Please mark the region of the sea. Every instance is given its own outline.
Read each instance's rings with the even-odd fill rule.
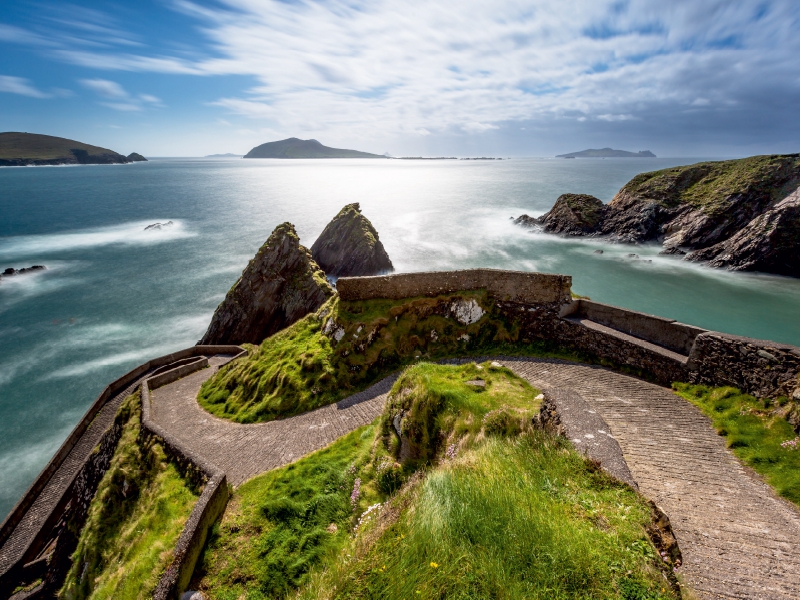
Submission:
[[[658,245],[620,246],[597,240],[566,239],[521,229],[510,218],[545,213],[561,193],[589,193],[607,202],[636,173],[696,162],[703,157],[658,159],[514,159],[498,161],[432,160],[269,160],[166,158],[125,165],[0,168],[0,269],[45,265],[47,270],[0,280],[0,519],[5,517],[106,384],[144,361],[196,343],[203,334],[217,305],[276,225],[288,221],[295,225],[303,244],[310,247],[327,222],[347,203],[357,202],[374,225],[398,272],[486,267],[568,274],[573,277],[573,291],[601,302],[672,318],[709,329],[800,345],[800,279],[715,270],[659,254]],[[149,225],[171,221],[171,225],[147,229]]]

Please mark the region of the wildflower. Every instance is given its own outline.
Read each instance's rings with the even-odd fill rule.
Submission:
[[[350,500],[352,508],[355,509],[358,503],[360,496],[361,478],[356,478],[354,482],[354,486],[351,495]]]
[[[784,448],[788,449],[793,450],[798,448],[798,444],[800,441],[800,437],[796,437],[795,439],[782,442],[781,445]]]
[[[430,565],[431,568],[437,568],[440,566],[437,563],[433,562],[431,562]]]
[[[456,452],[456,446],[455,444],[451,444],[448,448],[445,455],[447,460],[451,460],[455,458]]]

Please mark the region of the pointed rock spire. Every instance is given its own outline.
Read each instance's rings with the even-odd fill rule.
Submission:
[[[308,250],[299,243],[299,238],[293,225],[287,222],[278,226],[244,270],[241,276],[216,310],[208,329],[199,344],[235,344],[246,343],[259,344],[267,337],[287,327],[308,314],[317,310],[334,292]]]
[[[395,271],[392,263],[379,238],[377,231],[371,223],[362,213],[358,202],[345,206],[325,228],[311,248],[311,252],[314,259],[328,276],[338,277],[375,275]]]

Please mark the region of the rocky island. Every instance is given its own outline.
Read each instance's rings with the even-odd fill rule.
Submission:
[[[701,163],[640,174],[627,183],[607,205],[595,197],[582,194],[565,194],[559,197],[551,210],[538,219],[524,214],[515,220],[517,224],[560,235],[602,237],[611,241],[635,244],[649,242],[662,243],[664,254],[683,255],[685,260],[704,263],[710,266],[740,271],[756,271],[800,277],[800,154],[759,156],[727,161]]]
[[[266,143],[255,147],[243,157],[247,159],[258,158],[307,159],[350,158],[387,158],[384,156],[354,150],[333,148],[325,146],[315,139],[303,140],[296,138],[289,138],[284,140]]]
[[[125,156],[108,149],[90,145],[70,139],[38,134],[34,134],[19,132],[5,132],[0,134],[0,166],[84,165],[89,164],[124,164],[133,162],[146,161],[147,159],[136,153]]]
[[[656,158],[655,154],[647,150],[637,152],[633,152],[621,150],[615,150],[607,147],[600,149],[591,149],[555,156],[558,158],[615,158],[619,157],[626,158]]]

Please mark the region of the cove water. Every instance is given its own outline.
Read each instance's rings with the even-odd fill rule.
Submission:
[[[657,246],[632,247],[528,233],[509,220],[523,213],[537,216],[547,211],[562,192],[590,193],[607,202],[636,173],[700,161],[684,159],[526,159],[483,161],[161,159],[120,166],[0,168],[0,269],[45,264],[48,270],[0,281],[0,519],[4,518],[104,386],[143,361],[194,344],[202,336],[216,306],[275,226],[285,220],[294,223],[304,245],[310,246],[328,221],[347,203],[360,202],[364,214],[374,223],[398,272],[485,267],[572,274],[574,291],[598,301],[672,318],[710,329],[800,345],[800,281],[780,277],[719,271],[659,255]],[[172,220],[173,226],[145,231],[146,225]]]

